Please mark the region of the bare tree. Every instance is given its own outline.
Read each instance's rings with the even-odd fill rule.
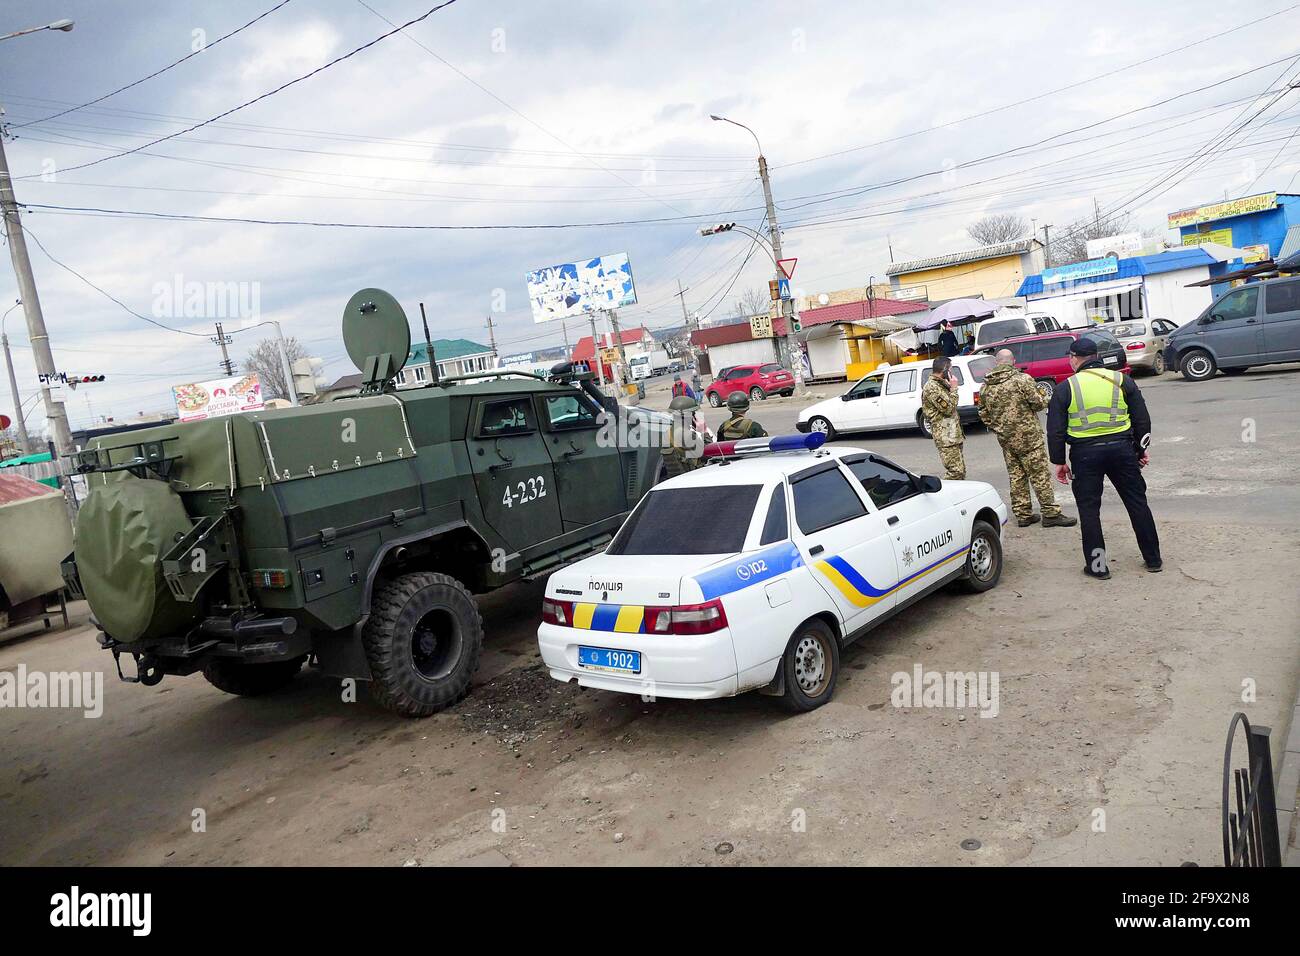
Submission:
[[[1084,261],[1088,258],[1086,246],[1088,241],[1112,236],[1133,230],[1131,213],[1105,214],[1095,211],[1093,217],[1085,217],[1049,234],[1048,265],[1055,266]]]
[[[768,314],[771,306],[770,294],[764,289],[750,288],[741,293],[734,307],[734,314],[739,317],[747,318],[756,315]]]
[[[248,353],[243,362],[244,370],[258,374],[264,398],[278,398],[287,399],[289,394],[278,342],[276,338],[267,338],[259,341]],[[284,342],[290,365],[297,360],[307,357],[305,351],[293,336],[285,338]]]
[[[989,214],[971,223],[967,228],[967,232],[971,239],[982,245],[993,245],[1011,241],[1028,235],[1029,227],[1025,220],[1017,214]]]

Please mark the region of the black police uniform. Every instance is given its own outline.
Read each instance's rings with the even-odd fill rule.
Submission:
[[[1048,408],[1047,435],[1049,456],[1053,466],[1065,463],[1067,442],[1070,446],[1069,462],[1073,475],[1072,488],[1079,514],[1086,571],[1090,573],[1096,553],[1106,554],[1100,514],[1104,478],[1109,478],[1126,509],[1145,563],[1149,570],[1160,570],[1162,561],[1158,535],[1154,519],[1146,498],[1146,485],[1138,461],[1150,439],[1151,418],[1141,392],[1130,376],[1125,374],[1121,386],[1130,421],[1129,431],[1088,438],[1073,438],[1068,435],[1068,420],[1071,392],[1068,380],[1057,385]],[[1088,339],[1077,339],[1071,349],[1072,353],[1089,358],[1078,370],[1105,367],[1096,357],[1096,343]]]

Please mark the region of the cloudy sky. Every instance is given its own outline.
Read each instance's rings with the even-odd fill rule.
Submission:
[[[758,228],[764,219],[752,140],[744,130],[708,119],[719,112],[753,127],[769,160],[787,255],[800,257],[794,286],[812,292],[862,285],[898,260],[969,248],[965,225],[985,213],[1008,211],[1059,229],[1094,208],[1132,212],[1137,226],[1160,229],[1171,209],[1294,185],[1300,168],[1300,91],[1270,102],[1300,65],[1300,5],[1202,2],[1064,4],[779,2],[757,0],[506,2],[460,0],[320,73],[194,131],[173,135],[283,86],[426,12],[434,0],[115,0],[20,0],[3,5],[0,33],[70,17],[77,28],[7,40],[0,47],[0,96],[13,137],[6,146],[57,364],[65,372],[106,372],[110,381],[68,396],[72,424],[170,407],[170,385],[218,376],[219,351],[206,337],[218,317],[235,333],[235,361],[269,329],[249,325],[274,318],[325,362],[330,378],[353,370],[338,335],[343,304],[360,287],[390,290],[414,317],[424,301],[435,336],[487,340],[485,318],[492,313],[502,354],[563,343],[560,326],[532,323],[523,275],[536,267],[620,251],[630,254],[640,302],[620,319],[658,329],[681,321],[678,279],[693,312],[727,314],[744,290],[763,287],[772,267],[739,233],[701,239],[700,224],[731,218]],[[36,380],[20,309],[5,321],[25,399]],[[195,285],[241,292],[212,314],[185,301]],[[264,224],[237,220],[282,220],[389,227],[499,227],[455,230]],[[61,116],[169,65],[205,43],[204,51],[156,77]],[[18,298],[10,270],[0,276],[0,311]],[[7,387],[0,387],[0,412],[11,408]]]

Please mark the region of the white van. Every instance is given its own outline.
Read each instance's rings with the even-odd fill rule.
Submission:
[[[1010,338],[1066,329],[1068,326],[1052,315],[1045,313],[1010,314],[1003,312],[976,323],[972,351],[977,352]]]

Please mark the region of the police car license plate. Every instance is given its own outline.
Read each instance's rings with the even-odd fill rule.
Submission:
[[[618,673],[640,674],[641,670],[641,652],[584,646],[578,646],[578,663],[585,668],[595,670]]]

